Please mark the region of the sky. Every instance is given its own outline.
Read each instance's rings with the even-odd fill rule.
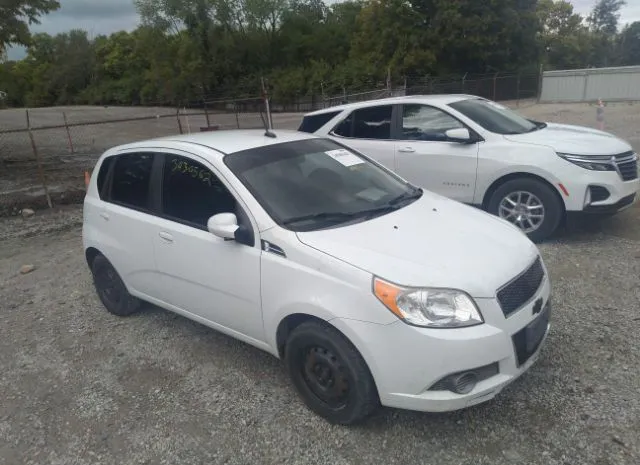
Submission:
[[[121,30],[133,30],[137,26],[139,19],[132,0],[59,0],[61,5],[59,10],[41,18],[41,24],[32,26],[31,31],[36,32],[46,32],[53,35],[75,28],[86,29],[90,37],[102,34],[108,34]],[[640,0],[627,0],[627,5],[621,10],[621,24],[629,23],[640,20]],[[586,15],[592,8],[596,0],[572,0],[576,12]],[[21,59],[25,53],[23,48],[14,47],[8,50],[8,59]],[[335,3],[330,0],[326,3]]]

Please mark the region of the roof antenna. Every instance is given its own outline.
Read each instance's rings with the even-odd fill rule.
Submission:
[[[269,103],[269,100],[267,92],[264,81],[264,78],[261,78],[262,94],[264,100],[266,112],[266,122],[263,118],[263,123],[265,123],[265,137],[275,138],[277,137],[275,133],[272,132],[272,120]]]

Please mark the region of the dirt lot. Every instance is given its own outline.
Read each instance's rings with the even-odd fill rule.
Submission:
[[[251,463],[280,464],[445,464],[640,464],[640,279],[640,208],[634,208],[604,222],[578,226],[540,247],[552,275],[555,311],[550,336],[537,365],[492,402],[463,411],[446,414],[427,414],[383,409],[361,427],[332,427],[306,410],[296,397],[279,362],[268,355],[183,318],[152,307],[126,320],[108,315],[94,293],[80,245],[81,209],[74,206],[55,212],[43,212],[30,219],[10,218],[0,221],[0,393],[0,464],[242,464]],[[35,265],[35,271],[22,276],[18,270],[25,264]]]
[[[80,243],[81,207],[69,206],[53,211],[40,211],[31,219],[16,217],[0,220],[0,465],[29,464],[283,464],[450,464],[638,465],[640,459],[640,211],[640,205],[604,221],[575,223],[557,238],[539,247],[552,274],[554,309],[551,334],[536,366],[493,401],[467,410],[446,414],[429,414],[383,409],[362,426],[350,428],[331,426],[308,411],[296,397],[279,362],[265,353],[163,310],[151,308],[125,320],[111,316],[102,307],[93,290]],[[613,131],[630,140],[640,150],[638,106],[621,106],[606,110]],[[589,108],[548,105],[527,108],[522,111],[548,120],[588,124],[594,119]],[[23,276],[18,270],[27,263],[37,267]]]

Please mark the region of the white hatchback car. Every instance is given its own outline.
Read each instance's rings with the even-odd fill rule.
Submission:
[[[489,400],[532,365],[549,330],[550,282],[536,246],[513,225],[479,210],[417,188],[371,160],[331,140],[296,132],[229,131],[170,137],[117,147],[102,154],[89,181],[84,206],[83,245],[98,295],[109,312],[124,316],[135,312],[143,300],[190,318],[284,359],[297,391],[312,410],[333,422],[347,424],[362,419],[379,405],[427,411],[455,410]]]
[[[363,102],[328,108],[305,115],[298,130],[332,138],[369,156],[414,184],[461,202],[482,208],[517,225],[534,241],[540,241],[552,235],[569,211],[610,215],[630,206],[636,199],[640,184],[638,179],[637,156],[628,143],[608,133],[584,127],[532,121],[495,102],[469,95],[435,95],[402,97]]]

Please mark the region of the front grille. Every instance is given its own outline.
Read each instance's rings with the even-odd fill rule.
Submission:
[[[627,152],[622,154],[616,155],[615,158],[619,173],[623,181],[629,181],[634,180],[638,178],[638,163],[636,154],[632,152]]]
[[[507,317],[528,302],[535,294],[539,288],[544,277],[544,270],[539,256],[532,265],[520,275],[515,278],[510,282],[501,287],[498,291],[497,296],[500,305],[505,316]]]

